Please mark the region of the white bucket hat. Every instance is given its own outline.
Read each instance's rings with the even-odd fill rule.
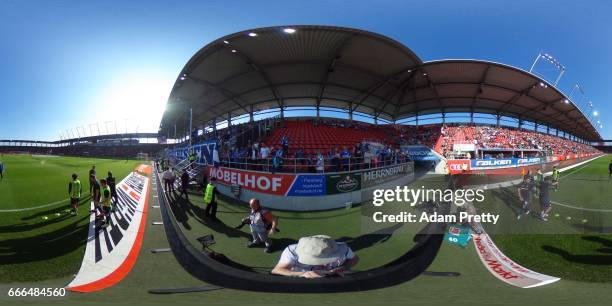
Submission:
[[[339,244],[328,236],[324,235],[315,235],[313,236],[300,238],[295,251],[298,256],[298,262],[307,265],[324,265],[335,262],[346,254],[348,247],[344,244]]]

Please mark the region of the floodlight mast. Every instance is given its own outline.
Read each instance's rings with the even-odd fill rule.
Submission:
[[[543,53],[541,50],[536,57],[536,58],[531,66],[529,70],[530,73],[534,73],[533,71],[536,65],[541,58],[542,58],[547,61],[554,65],[559,71],[559,73],[555,79],[554,83],[553,83],[555,87],[559,84],[558,83],[564,74],[565,72],[565,66],[563,65],[556,59],[549,54],[547,53]]]

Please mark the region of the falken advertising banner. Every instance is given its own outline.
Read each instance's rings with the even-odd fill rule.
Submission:
[[[147,176],[134,172],[117,184],[118,203],[115,210],[111,214],[111,223],[105,227],[100,226],[95,219],[95,212],[90,216],[88,237],[84,256],[80,269],[74,279],[67,286],[68,290],[79,292],[91,292],[101,290],[117,283],[127,275],[136,261],[141,246],[145,228],[148,197],[150,166],[142,165],[136,170],[147,174]],[[90,209],[95,209],[92,201]]]
[[[523,288],[532,288],[552,283],[561,279],[546,275],[527,269],[513,261],[502,253],[493,242],[489,235],[483,232],[482,234],[474,234],[473,239],[477,252],[482,262],[489,271],[494,276],[504,282],[511,285]]]
[[[420,145],[411,145],[409,146],[401,146],[401,150],[409,155],[412,160],[417,161],[436,161],[440,159],[431,149],[426,146]]]
[[[192,145],[191,149],[192,149],[196,155],[196,163],[200,164],[209,165],[218,165],[220,161],[217,146],[217,140],[211,140]],[[190,153],[188,147],[181,147],[170,151],[171,155],[180,159],[187,159]]]
[[[470,168],[473,170],[491,169],[521,166],[529,165],[538,164],[542,162],[542,158],[538,157],[532,157],[528,158],[518,158],[496,159],[479,159],[471,160]]]

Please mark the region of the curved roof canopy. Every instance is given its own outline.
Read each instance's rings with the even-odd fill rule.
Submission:
[[[589,141],[601,140],[601,136],[579,109],[552,85],[532,74],[517,68],[497,63],[474,60],[444,60],[425,63],[403,44],[382,35],[355,29],[325,26],[282,26],[249,30],[222,37],[208,44],[193,56],[181,72],[173,88],[160,127],[162,133],[173,131],[175,123],[179,131],[187,131],[186,109],[193,108],[194,123],[208,123],[272,108],[300,106],[332,107],[359,112],[392,121],[418,115],[445,112],[481,112],[521,118],[568,132]]]

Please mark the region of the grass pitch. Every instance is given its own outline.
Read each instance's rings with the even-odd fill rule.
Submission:
[[[477,305],[481,304],[494,305],[607,305],[612,296],[612,283],[577,281],[565,278],[554,284],[532,289],[522,289],[508,285],[498,280],[485,269],[471,244],[466,250],[446,242],[428,271],[451,271],[460,273],[459,277],[441,277],[422,275],[412,281],[388,288],[370,291],[329,294],[274,294],[226,289],[214,291],[173,295],[153,295],[146,292],[150,288],[175,288],[204,286],[207,285],[189,275],[176,261],[171,253],[151,254],[150,249],[168,247],[163,226],[151,226],[147,225],[143,245],[134,269],[125,279],[118,284],[102,291],[86,294],[69,293],[68,297],[61,300],[62,305],[104,304],[163,305],[171,304],[190,305],[288,305],[310,305],[315,304],[338,305],[370,305],[380,303],[391,305],[421,304],[436,305],[451,303],[455,305]],[[56,279],[27,284],[28,287],[61,287],[71,280],[71,275]],[[540,272],[539,268],[531,265],[520,258],[511,249],[505,248],[506,255],[526,266]],[[151,208],[147,214],[147,224],[161,220],[160,209]],[[195,218],[188,214],[193,235],[209,233],[199,226]],[[38,299],[29,303],[40,305],[50,303],[57,304],[58,300],[48,299]],[[238,237],[237,250],[243,251],[244,237]],[[150,205],[157,205],[157,198],[153,197],[154,187],[151,191]],[[553,258],[560,266],[574,264],[569,262]],[[261,249],[255,249],[253,254],[265,256]],[[518,240],[517,248],[530,247]],[[288,231],[287,225],[285,221],[281,225],[282,231]],[[500,246],[506,242],[501,238],[495,241]],[[599,266],[601,270],[610,271],[610,266]],[[11,287],[26,286],[25,284],[12,284]],[[81,258],[77,256],[73,259],[79,263]],[[14,298],[6,302],[16,302],[19,300]],[[200,197],[192,201],[197,205]],[[513,245],[517,241],[507,241]],[[277,253],[270,257],[277,258]],[[217,240],[224,238],[218,235]],[[569,236],[564,234],[561,239]],[[228,225],[235,225],[227,221]]]
[[[506,188],[489,192],[493,195],[492,210],[502,213],[502,225],[486,228],[495,233],[494,240],[506,255],[522,265],[539,272],[573,280],[593,282],[605,282],[612,283],[612,182],[608,177],[608,164],[612,156],[608,155],[583,165],[561,173],[559,190],[551,192],[553,206],[548,223],[535,218],[540,210],[536,199],[531,207],[532,213],[517,221],[516,214],[520,206],[515,187]]]
[[[122,160],[26,155],[1,155],[0,159],[6,168],[4,178],[0,183],[0,261],[2,265],[0,269],[0,282],[37,281],[71,275],[79,269],[84,251],[89,222],[89,207],[91,199],[89,194],[88,171],[95,164],[99,178],[106,177],[107,170],[111,170],[118,181],[128,175],[139,162]],[[72,173],[78,174],[83,186],[83,192],[78,216],[69,216],[68,186]]]

